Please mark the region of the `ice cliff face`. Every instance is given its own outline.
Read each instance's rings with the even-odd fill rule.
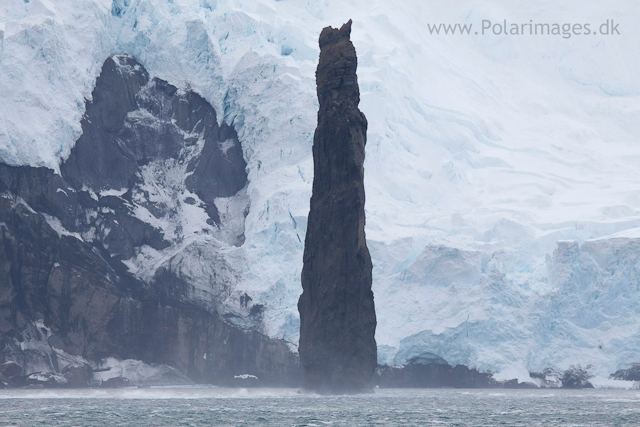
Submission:
[[[238,299],[247,293],[253,305],[262,305],[259,324],[267,334],[297,344],[297,311],[304,236],[312,181],[311,143],[317,107],[313,74],[318,59],[317,36],[323,27],[354,19],[352,39],[358,52],[361,108],[369,120],[366,169],[367,237],[374,267],[373,282],[378,320],[379,361],[397,365],[428,351],[448,361],[498,373],[498,377],[527,379],[528,371],[590,364],[603,376],[639,360],[635,249],[640,227],[638,182],[640,85],[636,74],[639,6],[618,0],[592,8],[567,5],[499,5],[469,1],[452,5],[413,1],[215,1],[91,0],[84,3],[11,0],[0,5],[0,158],[11,165],[44,165],[57,170],[82,134],[81,118],[105,59],[114,54],[132,55],[153,76],[200,95],[218,111],[217,121],[236,129],[247,171],[246,199],[215,198],[213,203],[223,222],[244,218],[244,244],[235,232],[219,237],[220,248],[198,241],[194,229],[176,228],[184,205],[170,218],[140,215],[138,219],[163,232],[175,250],[167,259],[164,249],[147,244],[126,253],[129,270],[144,281],[162,270],[179,272],[195,301],[212,301],[208,278],[219,273],[237,297],[216,304],[239,324],[253,327]],[[429,34],[424,23],[470,22],[479,27],[482,19],[522,22],[620,22],[621,36],[541,37],[493,35],[437,36]],[[144,173],[158,173],[151,165]]]

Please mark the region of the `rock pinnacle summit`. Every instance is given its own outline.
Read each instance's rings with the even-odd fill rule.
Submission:
[[[319,38],[320,56],[316,76],[319,105],[318,122],[313,143],[314,177],[303,262],[302,279],[303,292],[298,304],[301,319],[299,352],[305,372],[304,390],[323,393],[355,393],[371,391],[373,377],[377,363],[377,351],[375,339],[376,318],[372,288],[372,264],[365,237],[365,217],[364,166],[367,120],[358,107],[360,98],[356,72],[357,64],[356,50],[350,40],[351,20],[338,29],[324,28]]]

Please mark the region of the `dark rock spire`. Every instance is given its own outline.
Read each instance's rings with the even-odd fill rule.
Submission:
[[[313,189],[306,236],[302,277],[303,292],[298,303],[301,320],[299,353],[305,372],[305,390],[326,393],[365,392],[372,390],[372,380],[377,364],[377,352],[375,338],[376,319],[372,289],[372,264],[365,237],[365,219],[364,164],[367,123],[365,116],[358,108],[359,94],[356,71],[357,65],[356,51],[350,40],[351,20],[339,29],[324,28],[319,39],[320,57],[316,75],[319,104],[318,121],[313,143],[314,173]]]

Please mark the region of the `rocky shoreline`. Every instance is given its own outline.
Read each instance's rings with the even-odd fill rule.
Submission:
[[[250,373],[232,375],[214,382],[195,381],[175,368],[166,365],[148,364],[135,360],[123,360],[108,358],[97,365],[87,364],[65,368],[58,373],[33,373],[25,375],[22,367],[15,362],[6,362],[0,365],[0,388],[108,388],[169,386],[206,385],[241,388],[272,387],[298,388],[303,386],[301,372],[280,381],[258,376]],[[416,359],[404,366],[394,366],[378,365],[372,384],[377,388],[448,388],[471,389],[587,389],[595,387],[589,380],[593,377],[588,370],[579,366],[575,366],[563,371],[548,369],[540,373],[530,372],[532,382],[520,382],[515,379],[500,381],[495,379],[491,373],[485,373],[463,365],[452,366],[442,359],[429,355]],[[628,369],[620,370],[610,375],[610,380],[620,381],[620,388],[629,388],[625,383],[640,382],[640,364],[634,364]],[[297,355],[291,355],[297,359]]]

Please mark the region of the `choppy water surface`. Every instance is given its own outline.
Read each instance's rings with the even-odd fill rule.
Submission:
[[[184,388],[125,389],[115,390],[0,390],[0,426],[206,426],[432,426],[640,426],[640,391],[589,390],[576,391],[564,390],[445,390],[441,389],[419,390],[377,390],[375,395],[328,397],[299,395],[293,389],[227,389],[211,387]]]

